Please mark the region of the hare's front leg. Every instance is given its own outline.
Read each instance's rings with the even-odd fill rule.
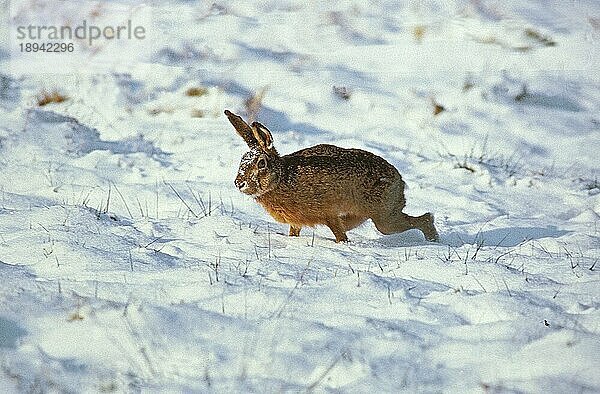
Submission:
[[[343,224],[340,218],[339,217],[335,217],[333,218],[329,218],[325,223],[330,229],[332,231],[336,238],[336,243],[342,242],[346,242],[348,241]]]
[[[300,232],[302,227],[298,227],[291,225],[290,224],[289,235],[290,236],[294,236],[296,237],[300,235]]]

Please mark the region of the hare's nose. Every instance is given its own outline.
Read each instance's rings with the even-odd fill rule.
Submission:
[[[247,186],[247,182],[245,181],[240,181],[242,182],[237,182],[237,185],[238,189],[242,190],[246,188]]]

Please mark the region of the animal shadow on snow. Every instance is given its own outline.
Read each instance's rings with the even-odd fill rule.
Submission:
[[[426,241],[421,231],[415,229],[411,229],[401,233],[397,233],[388,235],[382,235],[381,238],[377,239],[376,242],[385,246],[392,247],[410,246],[425,245],[430,244],[434,245],[437,243],[433,242]]]

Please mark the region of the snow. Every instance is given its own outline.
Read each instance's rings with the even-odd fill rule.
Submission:
[[[76,54],[77,73],[65,66],[32,70],[3,43],[0,52],[0,392],[209,392],[598,392],[600,359],[600,190],[597,153],[600,145],[599,5],[594,1],[511,1],[342,2],[258,1],[246,2],[173,2],[152,5],[151,39],[135,57],[128,55],[129,46],[109,45],[117,68],[85,68],[93,59],[87,50]],[[395,164],[408,184],[406,212],[415,216],[432,210],[442,241],[428,244],[419,231],[383,236],[370,221],[347,234],[351,242],[337,245],[327,227],[305,228],[299,238],[287,237],[288,228],[270,218],[256,202],[236,189],[233,183],[246,145],[222,114],[225,108],[246,117],[244,101],[266,88],[258,120],[272,131],[275,147],[283,154],[321,143],[366,149]],[[69,99],[38,107],[39,94],[57,90]],[[106,10],[126,10],[131,2],[116,0]],[[350,95],[346,101],[335,94],[333,87],[345,87]],[[77,16],[77,9],[59,9],[53,15]],[[198,97],[185,94],[191,88],[204,88]],[[445,110],[434,116],[434,103]]]

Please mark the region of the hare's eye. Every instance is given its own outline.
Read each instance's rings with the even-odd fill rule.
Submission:
[[[260,158],[257,163],[257,167],[260,169],[262,169],[266,168],[267,163],[265,158]]]

